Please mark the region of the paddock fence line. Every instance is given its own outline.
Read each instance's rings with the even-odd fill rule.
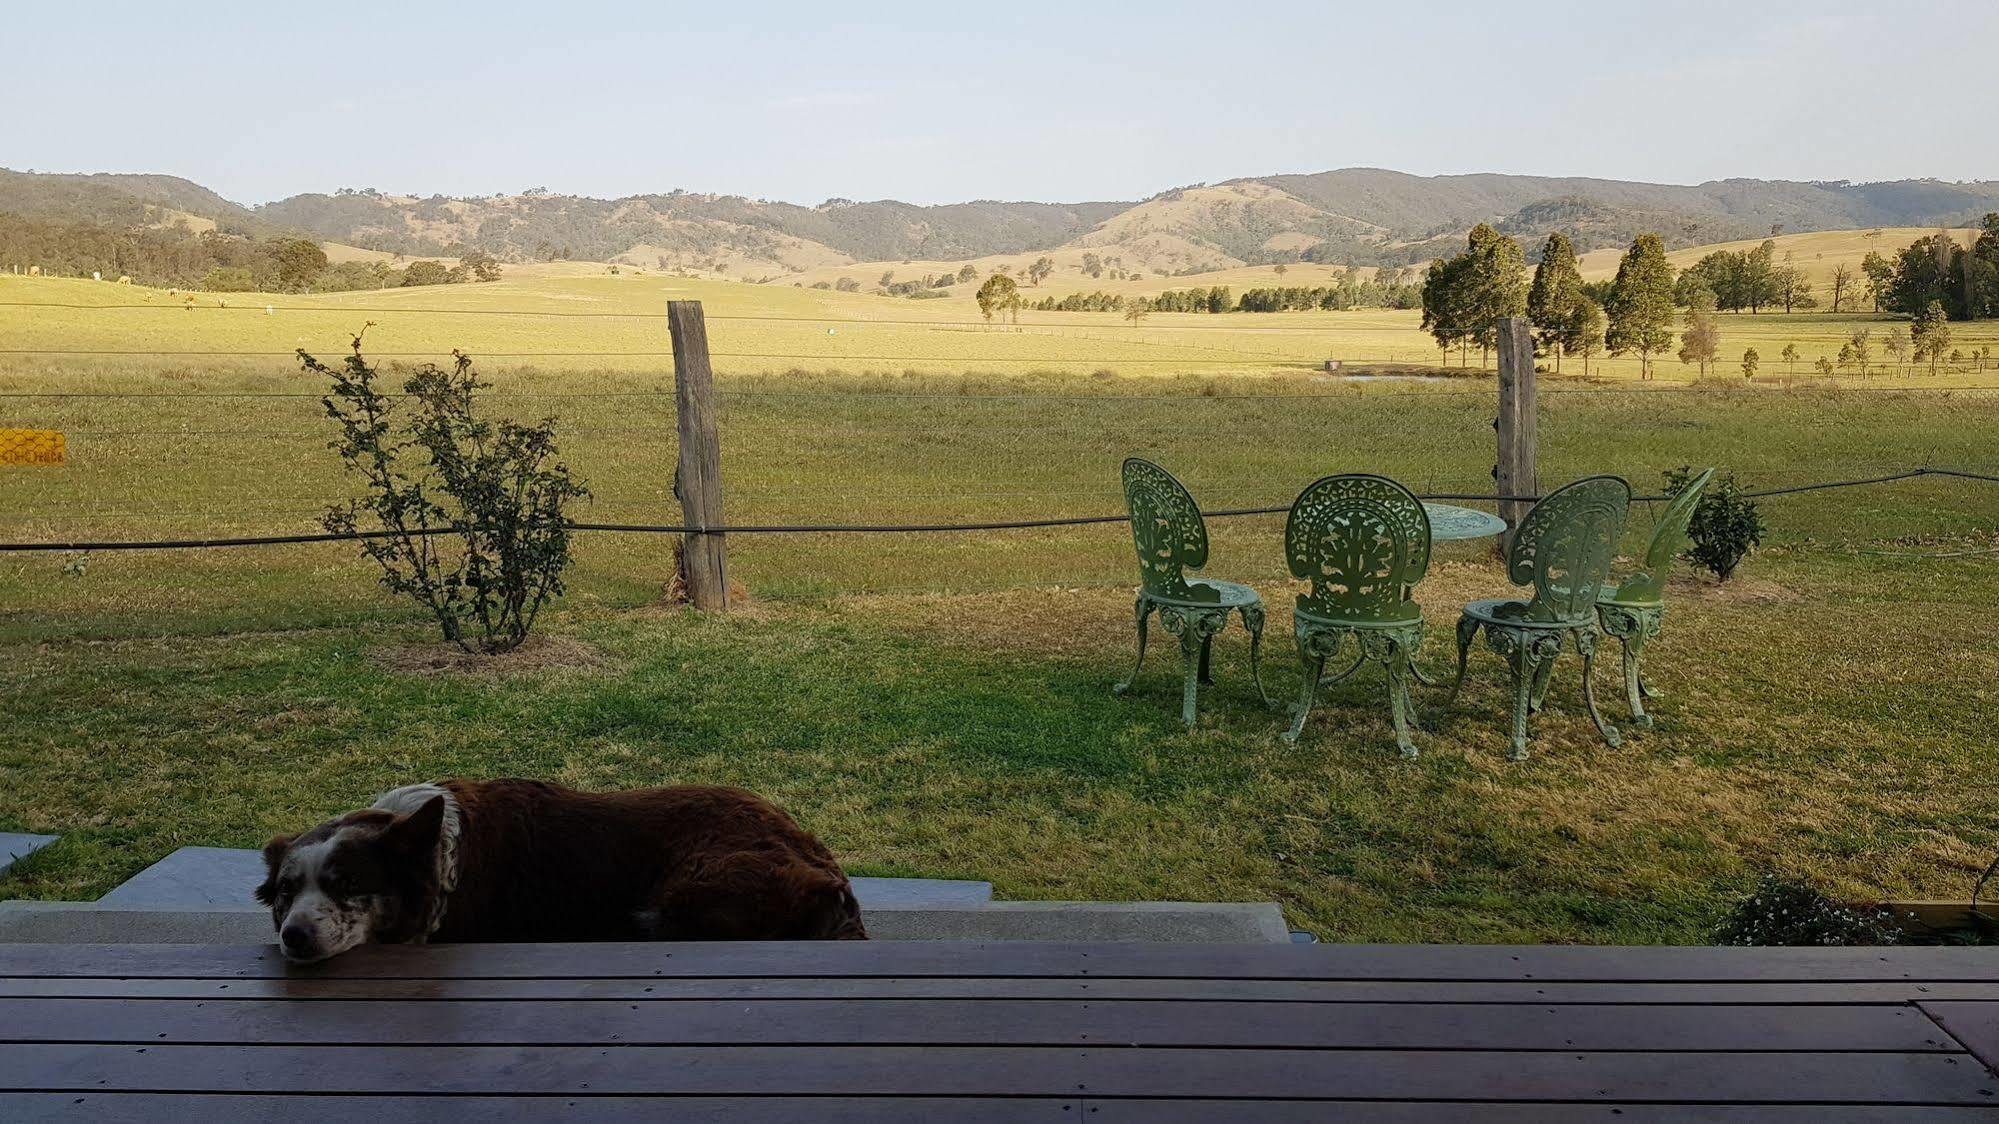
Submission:
[[[1666,469],[1718,463],[1771,503],[1775,542],[1807,548],[1958,545],[1999,525],[1998,388],[1864,391],[1662,390],[1542,382],[1526,414],[1536,438],[1530,456],[1501,484],[1493,383],[1331,385],[1310,393],[944,392],[832,389],[771,379],[716,380],[711,397],[720,515],[689,515],[673,484],[687,436],[676,368],[577,390],[526,379],[489,392],[497,408],[560,416],[564,455],[598,494],[574,525],[591,536],[674,536],[735,543],[734,574],[778,593],[1129,582],[1117,464],[1128,454],[1159,460],[1185,479],[1218,525],[1218,549],[1265,555],[1293,493],[1318,474],[1369,470],[1397,477],[1428,498],[1490,506],[1532,503],[1542,486],[1598,471],[1624,474],[1647,501],[1659,498]],[[9,499],[0,502],[0,555],[303,546],[352,538],[320,530],[316,515],[343,497],[317,392],[298,390],[26,390],[0,389],[0,423],[64,431],[69,463],[62,469],[5,469]],[[636,556],[624,548],[604,554],[604,567]],[[187,488],[161,488],[163,476],[189,480]]]

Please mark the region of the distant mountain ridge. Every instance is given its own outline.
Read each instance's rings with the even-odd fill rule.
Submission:
[[[539,192],[460,198],[389,195],[369,190],[303,194],[256,207],[242,207],[191,181],[167,175],[0,173],[0,209],[42,220],[131,225],[194,217],[243,234],[293,233],[410,255],[451,255],[475,248],[513,261],[556,257],[623,261],[647,267],[758,277],[859,262],[948,261],[1083,247],[1158,274],[1303,260],[1349,264],[1414,264],[1460,248],[1465,229],[1489,221],[1534,249],[1551,230],[1568,232],[1580,250],[1622,244],[1641,231],[1658,231],[1671,247],[1758,237],[1778,228],[1795,231],[1966,224],[1999,207],[1999,183],[1908,180],[1865,184],[1734,179],[1691,185],[1487,173],[1426,177],[1371,167],[1261,176],[1173,189],[1144,200],[1061,203],[982,201],[941,205],[834,199],[815,206],[680,191],[607,199]]]

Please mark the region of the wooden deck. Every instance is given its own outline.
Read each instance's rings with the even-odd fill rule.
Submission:
[[[1231,1121],[1797,1121],[1999,1120],[1999,953],[1989,949],[1766,949],[1559,947],[945,944],[473,946],[363,950],[322,968],[290,969],[267,947],[0,945],[0,1119],[235,1121],[648,1118],[681,1121]]]

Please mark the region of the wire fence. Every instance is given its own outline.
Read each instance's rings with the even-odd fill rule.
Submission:
[[[972,379],[732,375],[717,382],[732,573],[762,596],[1128,583],[1130,566],[1117,465],[1132,454],[1171,466],[1216,518],[1214,568],[1254,580],[1282,579],[1281,514],[1302,485],[1327,472],[1368,471],[1395,476],[1423,495],[1491,506],[1495,393],[1488,380],[1353,382],[1078,379],[1032,387]],[[219,381],[13,375],[0,381],[0,425],[62,432],[67,455],[61,468],[0,468],[0,573],[25,594],[0,600],[0,623],[94,609],[90,580],[63,584],[54,574],[122,563],[139,588],[122,610],[167,614],[184,606],[322,595],[328,573],[361,565],[318,522],[328,507],[350,497],[318,396],[280,359],[263,374]],[[1999,387],[1794,389],[1569,385],[1546,382],[1539,395],[1541,485],[1597,472],[1622,473],[1642,495],[1657,496],[1668,469],[1715,464],[1764,497],[1772,547],[1968,556],[1993,545],[1999,514]],[[595,493],[581,510],[577,588],[589,597],[642,600],[672,576],[669,537],[686,529],[671,486],[678,445],[671,362],[613,373],[498,373],[488,401],[494,414],[556,417],[564,458]],[[766,319],[716,315],[717,356],[730,355],[730,321]],[[788,360],[792,353],[735,348],[763,360]],[[61,372],[64,353],[37,351]]]

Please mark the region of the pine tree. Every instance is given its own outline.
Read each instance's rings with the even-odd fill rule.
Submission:
[[[1605,310],[1609,320],[1605,342],[1613,354],[1620,355],[1635,351],[1641,356],[1641,378],[1651,379],[1651,355],[1667,350],[1673,340],[1671,325],[1674,312],[1674,276],[1658,234],[1640,234],[1622,259]]]
[[[1575,320],[1580,303],[1584,300],[1577,259],[1571,242],[1563,233],[1555,232],[1547,239],[1527,297],[1526,311],[1541,347],[1555,356],[1556,372],[1560,373],[1565,339]]]
[[[1604,344],[1606,324],[1605,313],[1600,305],[1586,296],[1581,296],[1563,333],[1561,347],[1563,351],[1579,355],[1583,360],[1583,374],[1586,379],[1589,374],[1589,360]]]
[[[1497,323],[1504,317],[1524,315],[1527,309],[1527,282],[1523,250],[1514,239],[1500,234],[1488,224],[1480,223],[1469,233],[1467,255],[1469,261],[1465,281],[1469,288],[1468,307],[1472,317],[1471,326],[1482,349],[1482,366],[1486,365],[1490,352],[1497,344]]]

